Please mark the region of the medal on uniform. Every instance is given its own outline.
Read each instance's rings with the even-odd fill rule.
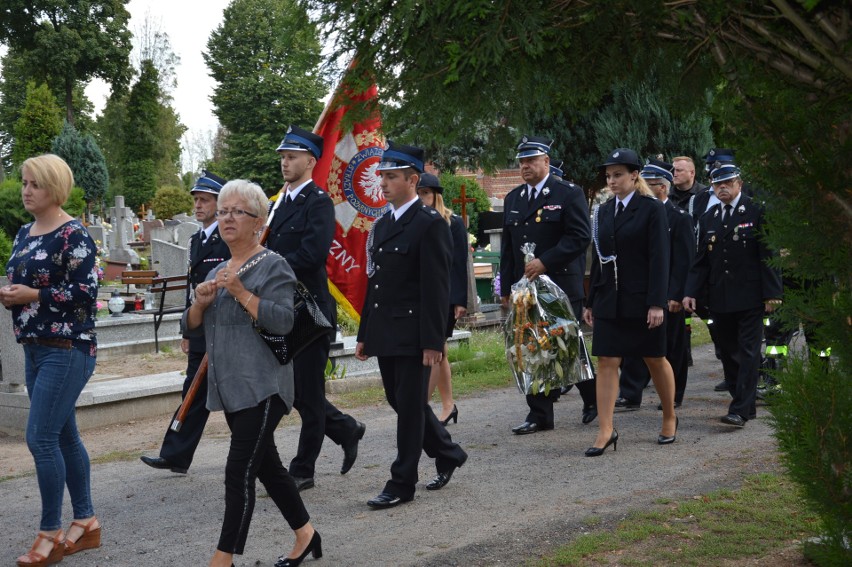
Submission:
[[[716,236],[715,234],[710,237],[710,242],[713,243],[716,241]]]
[[[711,244],[709,245],[708,246],[708,251],[712,251],[713,249],[713,245]]]
[[[536,219],[535,217],[535,222],[540,223],[542,219],[541,220],[542,209],[539,209],[536,214],[537,214]]]
[[[738,241],[740,237],[739,238],[738,232],[740,227],[738,225],[734,230],[734,234],[732,238],[733,241]]]
[[[732,239],[733,241],[737,241],[739,240],[739,236],[735,234]]]

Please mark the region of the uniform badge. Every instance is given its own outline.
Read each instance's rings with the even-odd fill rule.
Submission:
[[[719,214],[719,210],[717,207],[716,209],[713,216],[715,218],[717,218]]]
[[[738,213],[742,214],[745,212],[745,208],[743,204],[741,204],[737,209]]]
[[[521,197],[525,197],[526,195],[526,189],[525,189],[521,191],[520,195]]]
[[[544,205],[544,210],[561,210],[561,205],[546,205],[545,207]]]
[[[716,241],[716,236],[715,234],[710,237],[710,242],[713,243]]]
[[[550,191],[549,188],[545,187],[544,189],[543,187],[542,194],[545,196],[549,195]]]
[[[612,154],[612,158],[616,158],[619,157],[620,154],[621,153],[616,151],[616,152]]]

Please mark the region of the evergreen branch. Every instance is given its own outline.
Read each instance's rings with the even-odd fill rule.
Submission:
[[[840,44],[847,40],[847,36],[845,28],[843,31],[837,29],[830,20],[825,12],[819,12],[814,17],[815,21],[827,36],[828,35],[835,43]],[[848,11],[843,11],[842,16],[848,16]]]
[[[810,42],[823,56],[830,63],[838,70],[848,78],[852,80],[852,67],[847,60],[836,55],[837,47],[827,42],[802,18],[796,12],[785,0],[772,0],[772,2],[791,23],[797,28],[804,38]]]

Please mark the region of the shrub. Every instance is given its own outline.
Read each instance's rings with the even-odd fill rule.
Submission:
[[[4,231],[8,236],[14,238],[21,226],[32,221],[32,217],[24,208],[21,196],[21,181],[14,178],[7,178],[4,182],[0,183],[0,213],[0,230]]]
[[[5,267],[8,261],[11,254],[11,250],[13,237],[8,236],[4,230],[0,229],[0,266]],[[5,270],[2,274],[5,275]]]
[[[849,439],[852,432],[852,399],[850,395],[848,369],[837,359],[830,364],[817,360],[808,363],[802,356],[789,358],[787,366],[779,373],[780,392],[772,396],[771,412],[782,458],[792,478],[802,487],[808,503],[821,517],[824,535],[821,545],[805,544],[805,554],[819,565],[852,565],[852,554],[848,547],[852,532],[852,446]]]
[[[172,186],[162,186],[156,193],[151,202],[151,207],[159,219],[168,219],[180,213],[191,213],[193,206],[193,199],[190,193],[180,187]]]

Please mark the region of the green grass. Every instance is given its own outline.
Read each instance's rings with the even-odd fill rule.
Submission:
[[[759,474],[747,477],[739,490],[722,490],[680,502],[667,500],[657,504],[654,510],[631,513],[614,527],[581,536],[570,544],[558,549],[551,555],[531,564],[539,566],[579,566],[610,565],[615,557],[618,564],[641,566],[672,565],[699,566],[729,561],[734,563],[768,555],[774,551],[785,549],[807,537],[815,536],[819,530],[819,519],[807,510],[795,485],[786,477],[773,474]]]
[[[502,332],[498,330],[478,330],[473,332],[468,343],[449,347],[448,356],[452,366],[452,383],[454,396],[462,396],[479,391],[502,388],[514,384],[511,373],[506,362]],[[384,389],[380,386],[376,386],[334,395],[335,405],[346,408],[385,403]]]

